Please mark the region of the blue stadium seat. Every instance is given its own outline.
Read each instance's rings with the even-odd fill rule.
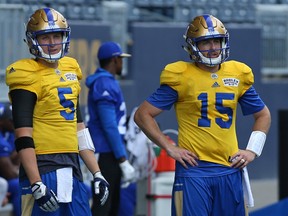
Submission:
[[[42,0],[41,2],[51,5],[52,4],[60,4],[61,5],[69,3],[70,0]],[[56,8],[55,8],[56,10],[58,9]]]
[[[43,4],[24,4],[23,9],[24,9],[25,17],[25,22],[28,21],[29,18],[37,9],[45,7],[45,5]]]
[[[54,8],[58,11],[65,17],[67,17],[67,9],[65,4],[52,3],[50,6],[53,8]]]
[[[10,0],[9,2],[13,4],[23,3],[23,0]]]
[[[256,4],[261,4],[263,0],[238,0],[236,1],[235,1],[234,5],[237,9],[238,5],[240,7],[246,7],[247,9],[251,6],[254,6]]]
[[[78,4],[81,4],[85,2],[85,0],[70,0],[70,2]]]
[[[174,12],[175,16],[174,17],[175,21],[182,22],[186,22],[191,19],[190,13],[190,9],[185,7],[177,7],[175,10],[175,14]]]
[[[72,4],[68,4],[66,8],[67,10],[67,19],[76,19],[76,20],[81,18],[81,15],[82,9],[80,5]]]
[[[200,15],[209,13],[210,12],[206,10],[205,7],[201,6],[203,7],[191,8],[190,15],[190,19],[191,19],[196,16],[199,16]]]
[[[254,22],[255,18],[255,12],[254,8],[248,7],[249,8],[245,7],[237,7],[239,8],[235,8],[232,19],[233,19],[234,22],[243,22],[241,23],[246,22]]]
[[[86,4],[82,5],[82,9],[81,11],[82,15],[82,19],[91,20],[97,20],[101,19],[102,16],[101,13],[100,7],[96,5],[84,5]]]
[[[222,13],[222,9],[221,12],[219,6],[214,5],[216,6],[211,6],[207,8],[208,13],[216,17],[220,17],[218,16]],[[204,13],[206,13],[205,11]]]
[[[212,0],[196,0],[198,1],[193,1],[193,5],[203,7],[205,7],[210,4]]]
[[[131,21],[139,21],[140,19],[141,13],[139,8],[137,7],[132,8],[130,11],[129,9],[128,15],[128,19]]]
[[[179,0],[178,3],[180,6],[191,7],[193,5],[193,1],[191,0]]]
[[[214,1],[211,0],[209,1],[207,1],[208,6],[209,5],[216,6],[220,6],[218,5],[222,4],[222,0],[212,0]],[[224,3],[223,5],[225,5]],[[206,2],[205,2],[205,3],[206,3]]]
[[[96,5],[100,4],[103,0],[84,0],[86,4],[92,5]]]
[[[262,0],[262,2],[260,3],[265,4],[276,4],[277,2],[277,0]]]
[[[164,3],[163,4],[163,0],[151,0],[150,5],[151,6],[159,7],[163,7]]]
[[[222,8],[221,9],[221,10],[218,16],[218,17],[223,23],[230,22],[231,22],[233,16],[234,10],[233,11],[233,6],[226,6]]]
[[[33,3],[37,3],[38,2],[39,4],[39,1],[35,0],[26,0],[24,1],[22,0],[22,3],[29,3],[27,4]]]
[[[163,6],[166,7],[174,7],[176,3],[177,0],[163,0]]]
[[[236,0],[221,0],[226,2],[222,2],[224,7],[224,5],[227,6],[232,6],[238,1]]]
[[[139,0],[135,0],[135,6],[140,7],[149,7],[150,5],[150,0]],[[151,0],[152,1],[154,0]]]

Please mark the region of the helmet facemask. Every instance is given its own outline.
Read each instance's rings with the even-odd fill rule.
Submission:
[[[221,21],[210,15],[202,15],[204,16],[199,16],[194,19],[189,25],[184,36],[186,42],[188,46],[183,47],[185,51],[187,51],[190,56],[191,60],[205,65],[211,67],[218,65],[225,61],[229,56],[229,35],[227,31]],[[219,50],[221,51],[218,57],[216,58],[205,57],[202,52],[213,52],[217,50],[204,50],[200,51],[197,46],[197,43],[200,41],[209,39],[213,39],[217,38],[221,39],[221,47]]]
[[[26,36],[27,41],[26,41],[29,48],[30,53],[38,58],[46,60],[48,62],[52,63],[58,60],[63,57],[67,54],[69,50],[70,38],[70,34],[71,30],[67,23],[65,18],[58,12],[53,9],[49,8],[43,8],[45,9],[40,9],[35,12],[30,18],[27,25]],[[40,45],[37,39],[37,36],[50,33],[58,33],[62,33],[62,40],[61,45],[62,43],[62,49],[56,54],[45,53],[41,47],[47,46],[49,51],[51,46],[58,45],[58,44],[42,44]]]

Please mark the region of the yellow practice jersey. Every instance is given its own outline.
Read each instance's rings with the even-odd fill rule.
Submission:
[[[22,59],[8,66],[6,70],[6,81],[10,91],[17,89],[21,89],[36,93],[37,99],[33,115],[33,137],[35,144],[35,148],[36,154],[70,153],[78,152],[77,125],[76,113],[77,99],[81,89],[79,81],[82,77],[81,69],[75,59],[69,57],[65,57],[59,60],[59,64],[57,69],[49,68],[39,63],[33,59]]]
[[[218,164],[229,165],[228,158],[238,151],[238,145],[235,128],[235,123],[238,100],[245,92],[248,89],[252,86],[254,79],[251,69],[245,64],[235,61],[228,61],[222,64],[220,70],[215,73],[210,73],[199,68],[193,63],[180,61],[170,64],[168,64],[162,72],[160,79],[161,84],[166,84],[178,92],[178,100],[175,104],[175,109],[179,127],[178,145],[182,147],[190,150],[198,155],[200,160],[218,163]]]

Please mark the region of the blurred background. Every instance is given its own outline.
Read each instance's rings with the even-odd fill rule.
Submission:
[[[269,206],[288,196],[286,183],[288,172],[288,161],[285,157],[288,143],[288,138],[286,137],[288,120],[287,115],[288,101],[286,95],[288,88],[288,0],[129,0],[121,1],[87,0],[0,0],[0,101],[8,101],[8,91],[5,81],[5,68],[14,61],[20,58],[30,58],[28,47],[24,42],[25,34],[25,24],[32,13],[37,9],[43,7],[52,7],[62,13],[67,19],[72,29],[71,36],[71,45],[69,55],[77,59],[82,69],[83,75],[81,99],[82,109],[86,114],[87,89],[84,85],[85,77],[95,71],[97,67],[97,54],[99,45],[103,42],[112,40],[120,43],[125,52],[131,53],[132,57],[124,61],[124,75],[118,78],[124,93],[128,114],[159,86],[159,76],[164,66],[168,63],[181,60],[189,61],[189,57],[181,47],[185,42],[183,38],[187,24],[195,16],[208,13],[220,19],[228,30],[230,37],[230,60],[237,60],[245,63],[252,68],[255,78],[255,86],[262,98],[270,109],[272,116],[272,125],[261,157],[248,166],[256,206],[250,212]],[[147,178],[140,182],[139,197],[137,204],[137,215],[155,215],[156,201],[148,201],[147,196]],[[241,149],[246,147],[251,131],[252,121],[251,117],[243,117],[239,108],[237,123],[238,127],[237,132]],[[177,125],[174,110],[167,112],[157,119],[162,130],[169,129],[177,130]],[[164,180],[169,190],[171,175],[164,175]],[[154,213],[148,212],[147,205],[152,202]],[[169,198],[165,197],[159,205],[169,204]]]

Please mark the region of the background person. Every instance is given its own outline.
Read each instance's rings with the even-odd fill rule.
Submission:
[[[222,22],[218,19],[211,15],[202,15],[194,18],[188,25],[184,36],[186,44],[183,49],[188,52],[192,62],[179,61],[166,65],[160,76],[160,87],[140,105],[135,114],[135,121],[147,136],[156,144],[165,150],[176,162],[175,178],[172,195],[172,215],[191,216],[230,216],[234,215],[244,216],[245,212],[242,181],[242,169],[252,162],[255,158],[260,156],[271,124],[271,118],[269,110],[261,99],[253,86],[254,80],[252,69],[245,64],[235,61],[225,61],[229,56],[229,34]],[[174,105],[179,128],[178,146],[171,145],[156,123],[155,118],[165,110],[169,110]],[[236,111],[239,102],[243,115],[254,115],[254,122],[251,135],[246,150],[239,149],[236,134]]]
[[[8,199],[7,195],[8,191],[8,184],[7,180],[1,177],[0,178],[0,209],[8,203]]]
[[[8,197],[9,202],[13,204],[13,216],[21,216],[20,202],[19,178],[18,180],[19,173],[19,168],[20,162],[19,157],[16,151],[14,143],[15,136],[14,135],[14,129],[12,115],[12,105],[8,102],[1,102],[0,105],[0,176],[6,179],[8,183],[8,194],[7,199]]]
[[[98,58],[100,66],[95,72],[95,73],[87,77],[86,84],[89,89],[88,98],[88,108],[89,116],[88,127],[93,141],[95,145],[96,153],[99,153],[99,157],[98,162],[101,168],[102,173],[109,183],[110,187],[110,195],[105,205],[102,206],[93,201],[92,209],[93,215],[110,216],[117,216],[119,207],[121,178],[124,184],[135,179],[135,170],[131,165],[127,159],[127,153],[125,147],[124,138],[126,131],[126,108],[124,98],[119,84],[115,77],[117,75],[121,75],[123,64],[123,58],[132,56],[129,54],[123,53],[120,45],[114,42],[105,42],[100,47],[98,51]]]

